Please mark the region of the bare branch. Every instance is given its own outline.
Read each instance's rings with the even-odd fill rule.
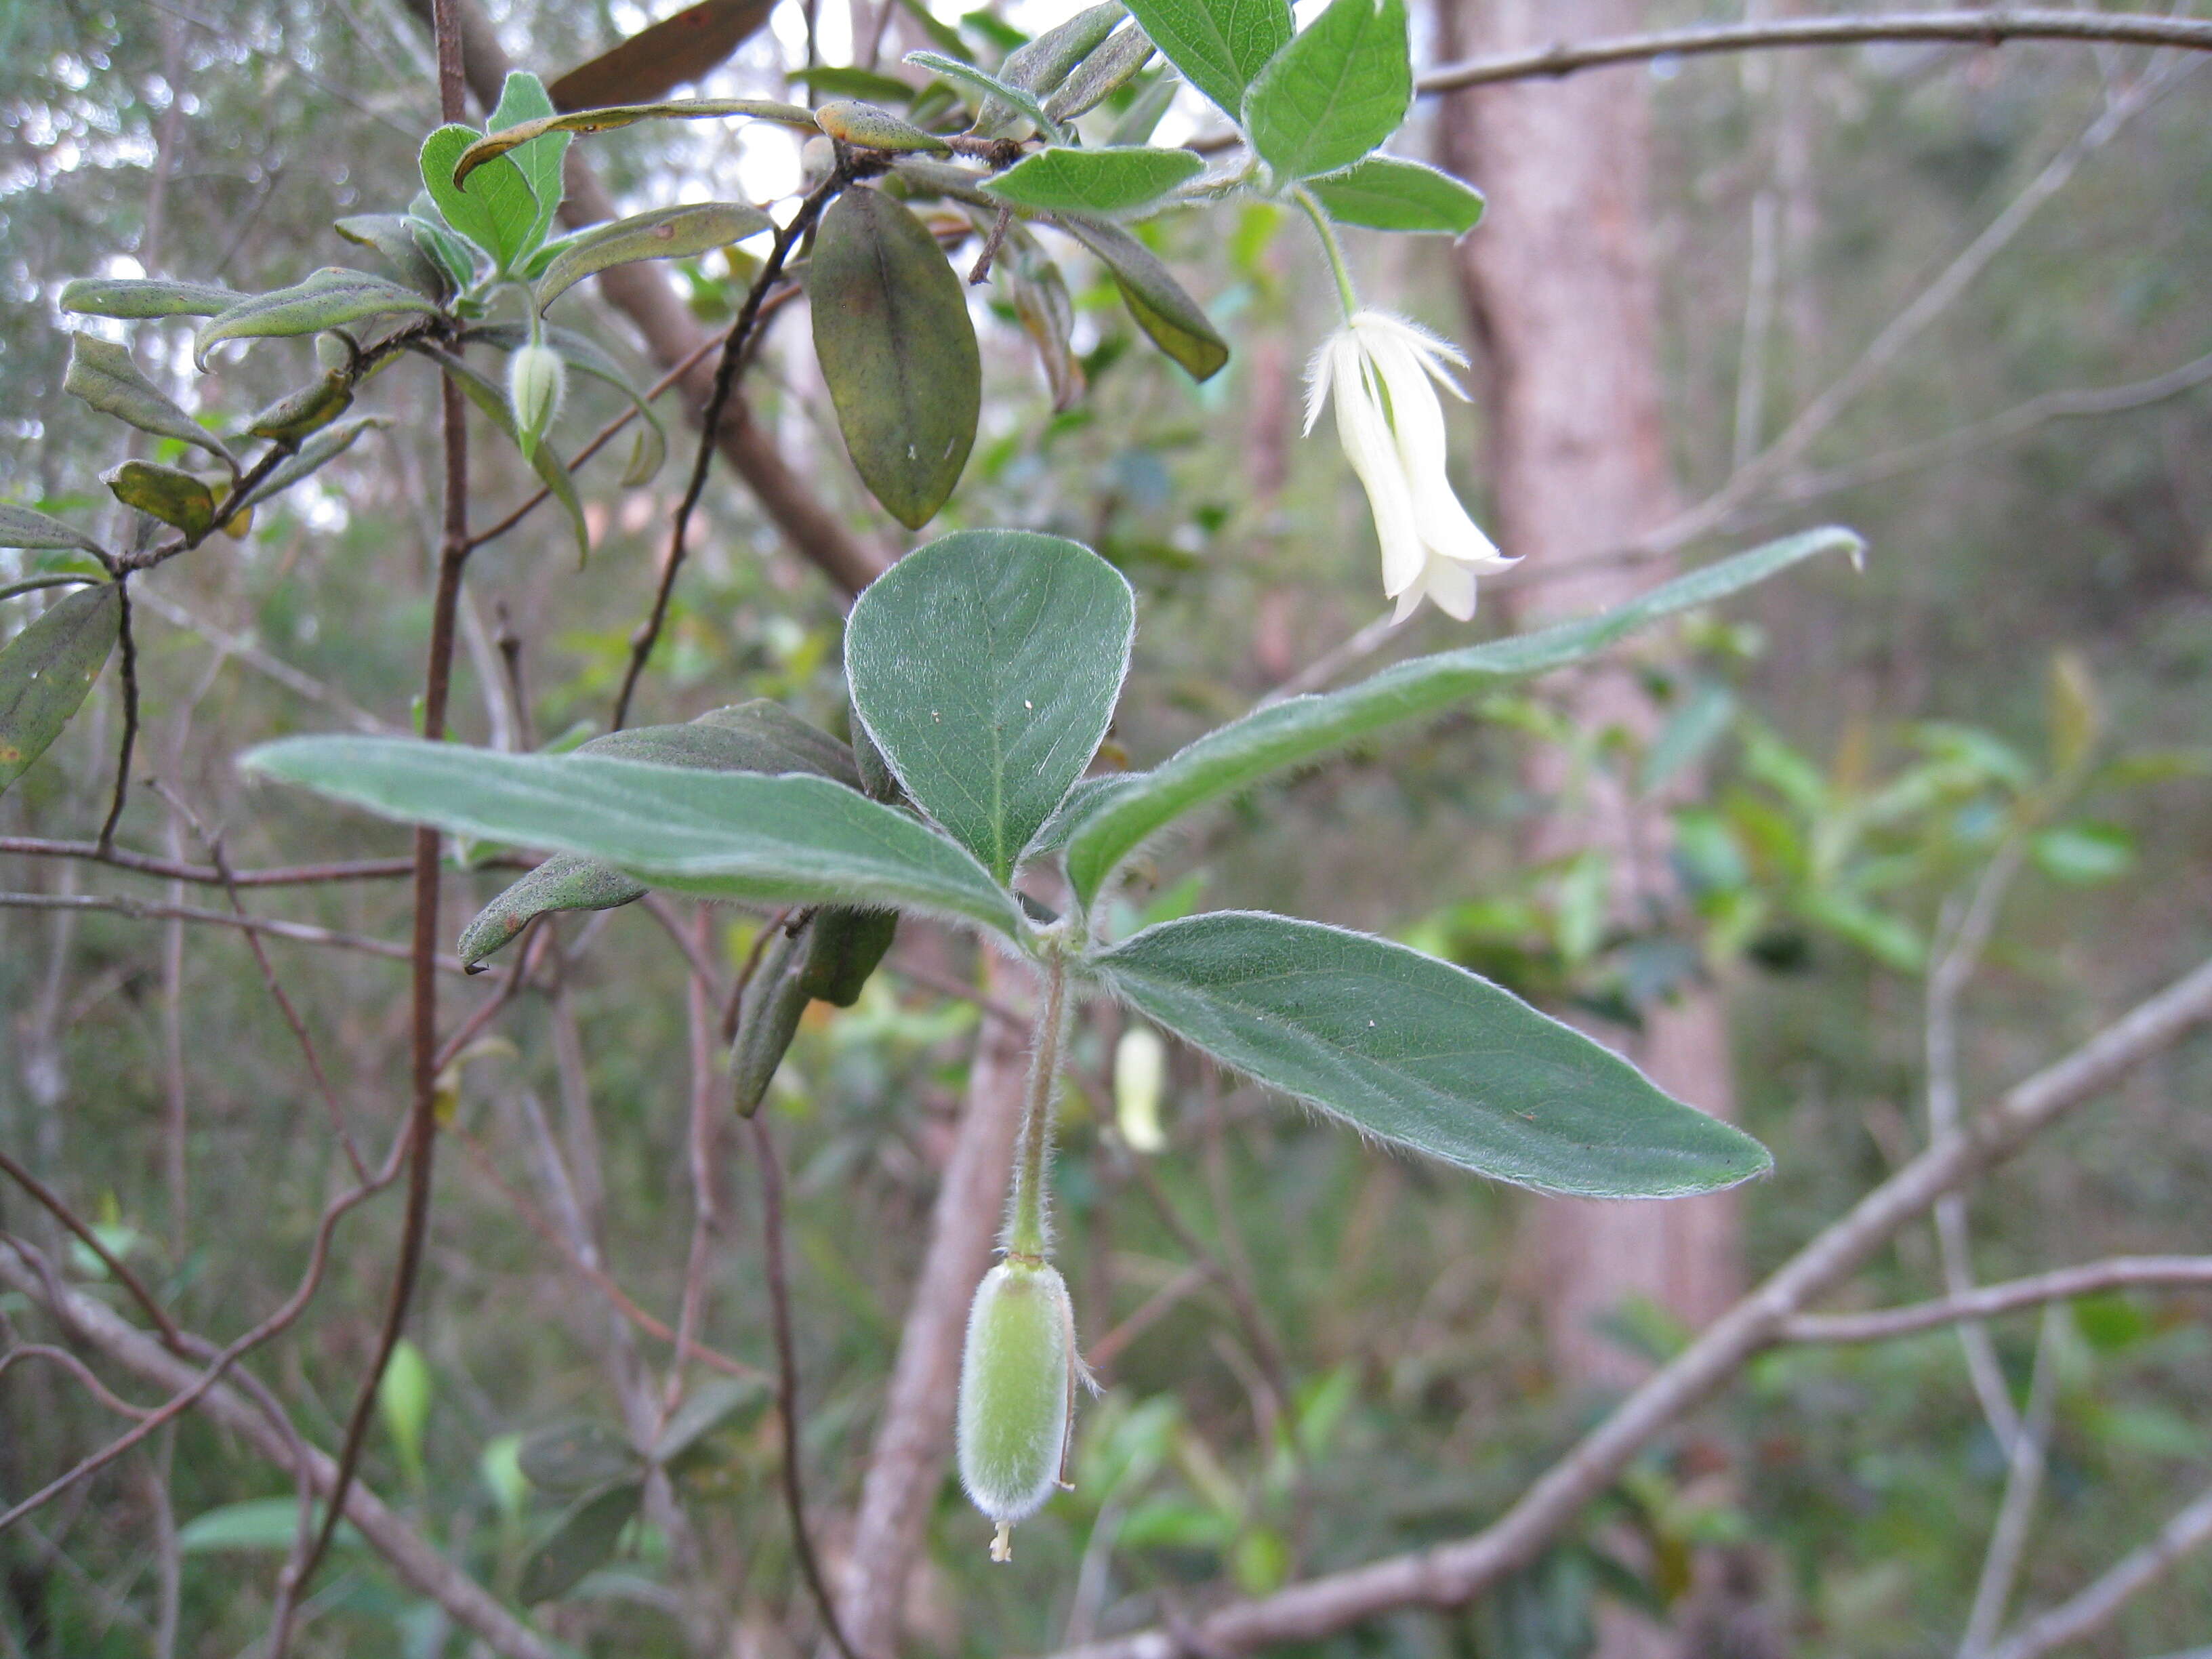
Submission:
[[[199,866],[112,848],[103,852],[95,842],[50,840],[33,837],[0,836],[0,854],[91,860],[141,874],[206,885],[234,885],[240,888],[312,884],[400,878],[412,873],[412,858],[346,860],[323,864],[228,872],[228,876],[213,866]],[[525,860],[501,859],[486,860],[486,866],[520,866]]]
[[[0,891],[0,908],[77,912],[95,911],[118,913],[141,920],[173,920],[203,923],[269,934],[303,943],[343,949],[399,961],[409,960],[410,948],[392,942],[301,923],[110,895],[46,894]],[[435,959],[440,970],[459,975],[464,971],[457,957],[441,957]]]
[[[1407,1607],[1459,1607],[1534,1557],[1587,1504],[1603,1492],[1649,1441],[1723,1385],[1755,1354],[1774,1342],[1803,1305],[1841,1283],[1887,1241],[1954,1188],[2014,1152],[2040,1131],[2212,1018],[2212,962],[2206,963],[2149,999],[2063,1060],[2016,1085],[1963,1132],[1930,1146],[1823,1231],[1647,1382],[1546,1474],[1491,1528],[1464,1540],[1374,1562],[1223,1608],[1182,1632],[1151,1630],[1066,1651],[1066,1659],[1176,1659],[1187,1650],[1243,1652],[1271,1644],[1316,1639],[1366,1619]],[[2207,1497],[2203,1525],[2212,1530],[2212,1496]]]
[[[2173,1516],[2155,1539],[2126,1556],[2071,1600],[2027,1624],[1990,1653],[1990,1659],[2033,1659],[2087,1636],[2107,1624],[2126,1601],[2155,1582],[2190,1553],[2212,1540],[2212,1488]]]
[[[1986,1286],[1960,1296],[1874,1312],[1799,1316],[1786,1322],[1778,1332],[1778,1340],[1803,1343],[1860,1343],[1912,1335],[1963,1320],[1987,1318],[2046,1303],[2116,1289],[2173,1287],[2212,1289],[2212,1256],[2144,1256],[2113,1258]]]
[[[410,1589],[437,1602],[457,1622],[467,1627],[503,1659],[555,1659],[552,1649],[367,1489],[356,1484],[346,1497],[344,1515]],[[200,1385],[201,1373],[193,1363],[167,1352],[154,1337],[131,1326],[114,1311],[89,1296],[46,1283],[17,1248],[0,1243],[0,1279],[47,1307],[56,1317],[117,1364],[159,1386],[184,1393]],[[223,1382],[206,1385],[198,1403],[209,1417],[252,1445],[258,1455],[289,1470],[291,1454],[283,1436],[260,1408]],[[318,1492],[327,1498],[335,1483],[335,1466],[329,1455],[313,1449],[306,1450],[307,1473]]]
[[[2054,1305],[2045,1310],[2032,1374],[2028,1401],[2010,1450],[2008,1475],[1959,1650],[1959,1659],[1979,1659],[1999,1629],[2011,1596],[2046,1468],[2046,1454],[2057,1407],[2060,1363],[2055,1348],[2065,1322],[2063,1310]]]
[[[1765,20],[1740,25],[1668,30],[1487,57],[1442,66],[1420,77],[1416,88],[1425,95],[1516,81],[1557,77],[1587,70],[1658,58],[1760,50],[1893,42],[1932,41],[1997,46],[2013,40],[2130,44],[2212,51],[2212,22],[2137,14],[1995,8],[1990,9]]]

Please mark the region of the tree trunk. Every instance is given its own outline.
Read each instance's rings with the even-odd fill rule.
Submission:
[[[1445,164],[1484,187],[1491,206],[1482,227],[1465,242],[1460,269],[1464,292],[1486,354],[1494,525],[1500,545],[1550,574],[1515,597],[1522,627],[1614,605],[1651,583],[1651,569],[1598,565],[1564,578],[1559,569],[1620,546],[1668,517],[1678,504],[1667,454],[1656,335],[1655,276],[1645,234],[1650,114],[1644,70],[1628,69],[1474,90],[1452,98],[1441,122]],[[1557,1376],[1566,1387],[1620,1388],[1645,1368],[1593,1328],[1593,1321],[1631,1296],[1649,1297],[1693,1326],[1709,1322],[1736,1296],[1742,1274],[1734,1204],[1726,1196],[1657,1204],[1544,1200],[1532,1223],[1545,1261],[1547,1338]],[[1534,828],[1529,854],[1547,860],[1594,846],[1611,854],[1616,909],[1666,883],[1664,821],[1607,775],[1575,781],[1563,754],[1540,750],[1528,763],[1529,784],[1557,808]],[[1698,990],[1651,1012],[1640,1036],[1614,1027],[1595,1033],[1628,1054],[1668,1092],[1723,1117],[1733,1113],[1724,1011],[1713,994]],[[1441,49],[1452,58],[1635,30],[1648,21],[1628,0],[1447,0],[1439,17]],[[1576,724],[1587,732],[1614,725],[1648,737],[1660,715],[1636,678],[1616,666],[1587,673],[1566,692]]]

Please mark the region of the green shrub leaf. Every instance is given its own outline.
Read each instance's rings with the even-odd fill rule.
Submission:
[[[1156,46],[1186,78],[1233,119],[1240,118],[1245,91],[1271,59],[1292,39],[1293,25],[1289,0],[1128,0],[1128,9]]]
[[[891,515],[909,528],[918,528],[933,516],[957,484],[974,440],[981,404],[981,361],[963,287],[929,230],[911,211],[876,189],[850,188],[833,201],[821,222],[807,276],[814,344],[849,454],[865,484]]]
[[[908,794],[1003,882],[1087,766],[1106,732],[1127,670],[1134,624],[1133,596],[1127,580],[1105,561],[1075,542],[1041,534],[997,530],[957,532],[907,555],[861,594],[849,617],[846,636],[847,675],[855,710]]]
[[[818,777],[696,771],[592,755],[520,755],[404,739],[328,737],[286,740],[252,750],[240,763],[249,770],[313,789],[398,821],[426,823],[482,839],[588,854],[659,886],[776,904],[822,902],[908,908],[967,920],[1011,933],[1019,927],[1014,902],[965,852],[906,815]]]
[[[1725,597],[1816,554],[1862,550],[1861,539],[1849,531],[1830,526],[1770,544],[1678,577],[1614,611],[1507,639],[1405,661],[1340,692],[1294,698],[1255,713],[1198,739],[1114,795],[1076,827],[1067,849],[1067,872],[1079,897],[1087,904],[1117,864],[1146,837],[1184,811],[1240,790],[1274,771],[1312,760],[1392,723],[1431,714],[1503,683],[1581,662],[1650,622]]]
[[[1663,1094],[1619,1055],[1467,970],[1387,940],[1270,915],[1220,911],[1155,926],[1092,960],[1109,987],[1153,1021],[1218,1060],[1390,1142],[1497,1179],[1549,1192],[1606,1198],[1677,1196],[1732,1186],[1771,1167],[1766,1151],[1747,1135]]]
[[[1330,217],[1344,224],[1387,231],[1461,235],[1474,228],[1486,206],[1480,191],[1427,164],[1376,155],[1340,171],[1310,179],[1310,187]]]
[[[1285,179],[1299,179],[1345,168],[1384,143],[1403,122],[1412,100],[1413,83],[1404,0],[1334,0],[1326,11],[1267,64],[1244,94],[1243,123],[1255,151]]]
[[[1139,146],[1092,149],[1053,146],[1028,156],[985,185],[986,192],[1017,208],[1111,217],[1152,205],[1203,171],[1204,162],[1192,151]]]
[[[114,584],[106,582],[75,590],[53,604],[0,649],[0,791],[4,791],[47,749],[81,707],[119,634],[122,592]]]

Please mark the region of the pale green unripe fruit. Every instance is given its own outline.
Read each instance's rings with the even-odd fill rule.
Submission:
[[[957,1420],[958,1467],[963,1486],[980,1510],[1000,1525],[991,1549],[994,1559],[1009,1559],[1011,1526],[1039,1510],[1061,1481],[1077,1370],[1072,1307],[1064,1282],[1054,1267],[1040,1261],[1013,1258],[994,1267],[980,1284],[971,1309],[962,1370]]]
[[[550,429],[557,416],[565,389],[565,364],[557,352],[540,344],[526,344],[512,353],[508,364],[508,392],[520,447],[526,458]]]

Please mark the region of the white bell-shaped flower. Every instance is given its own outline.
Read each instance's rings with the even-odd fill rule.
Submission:
[[[1451,344],[1401,319],[1373,310],[1361,310],[1322,345],[1310,364],[1304,429],[1310,435],[1325,404],[1334,398],[1340,442],[1370,500],[1381,545],[1385,593],[1398,601],[1395,621],[1407,618],[1425,597],[1454,619],[1467,621],[1475,613],[1475,577],[1504,570],[1514,564],[1470,519],[1452,489],[1446,471],[1447,443],[1437,386],[1466,400],[1446,365],[1464,368],[1468,360]]]

